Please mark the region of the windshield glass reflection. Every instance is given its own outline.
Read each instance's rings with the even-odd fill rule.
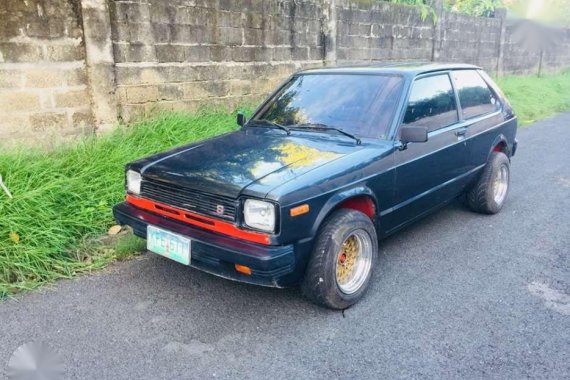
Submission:
[[[386,136],[391,122],[393,118],[402,92],[403,80],[400,76],[384,75],[332,74],[307,74],[295,77],[278,92],[253,120],[260,120],[265,119],[281,125],[308,128],[316,124],[339,128],[356,136],[382,138]]]

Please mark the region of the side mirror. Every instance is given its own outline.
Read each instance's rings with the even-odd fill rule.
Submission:
[[[411,142],[417,143],[428,142],[428,128],[421,126],[403,126],[400,130],[400,141],[404,144]]]
[[[237,124],[241,127],[243,127],[246,123],[247,120],[246,119],[245,115],[243,113],[239,112],[237,115]]]

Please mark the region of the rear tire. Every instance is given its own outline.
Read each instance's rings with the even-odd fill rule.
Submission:
[[[374,225],[368,216],[358,211],[347,209],[341,209],[336,211],[326,219],[318,234],[302,285],[302,291],[308,299],[319,305],[334,309],[346,309],[361,299],[367,290],[378,255],[378,239]]]
[[[496,214],[501,210],[506,200],[509,188],[510,180],[510,162],[508,157],[502,152],[493,152],[478,181],[467,194],[467,204],[473,211],[486,214]]]

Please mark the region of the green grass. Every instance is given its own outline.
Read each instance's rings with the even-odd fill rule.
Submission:
[[[514,108],[519,120],[519,125],[523,126],[544,118],[558,112],[570,111],[570,70],[560,74],[537,76],[508,76],[497,79],[497,83],[502,89]]]
[[[139,238],[131,234],[128,234],[116,240],[115,244],[112,245],[113,252],[115,256],[119,260],[124,260],[130,258],[134,253],[144,251],[146,248],[146,244],[145,240]]]
[[[88,138],[72,146],[65,146],[50,152],[38,152],[32,148],[0,154],[0,173],[14,197],[10,200],[0,188],[0,297],[59,278],[67,277],[102,266],[115,259],[128,256],[133,250],[140,249],[141,243],[130,237],[118,239],[110,249],[94,243],[92,239],[104,234],[113,223],[111,208],[124,198],[124,165],[129,161],[182,144],[227,132],[235,128],[235,114],[220,112],[205,112],[193,115],[172,114],[161,116],[126,127],[120,127],[111,134],[98,138]]]
[[[124,198],[124,165],[129,161],[182,144],[224,133],[235,129],[235,114],[210,110],[192,115],[176,114],[161,115],[126,127],[122,126],[110,134],[97,138],[87,138],[76,144],[61,147],[49,152],[41,152],[32,148],[0,153],[0,173],[15,198],[9,199],[0,189],[0,297],[38,286],[43,283],[99,268],[114,260],[128,258],[135,252],[144,249],[144,243],[131,235],[123,233],[111,239],[100,239],[113,223],[111,208]],[[509,98],[523,125],[561,111],[570,110],[570,71],[562,74],[539,77],[531,76],[512,76],[500,78],[498,82]]]

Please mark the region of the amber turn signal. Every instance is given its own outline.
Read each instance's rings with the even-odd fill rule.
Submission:
[[[302,204],[304,205],[297,206],[290,209],[290,216],[294,217],[297,216],[308,213],[310,209],[308,204]]]
[[[246,275],[251,275],[252,271],[249,267],[238,264],[235,264],[235,267],[236,271]]]

